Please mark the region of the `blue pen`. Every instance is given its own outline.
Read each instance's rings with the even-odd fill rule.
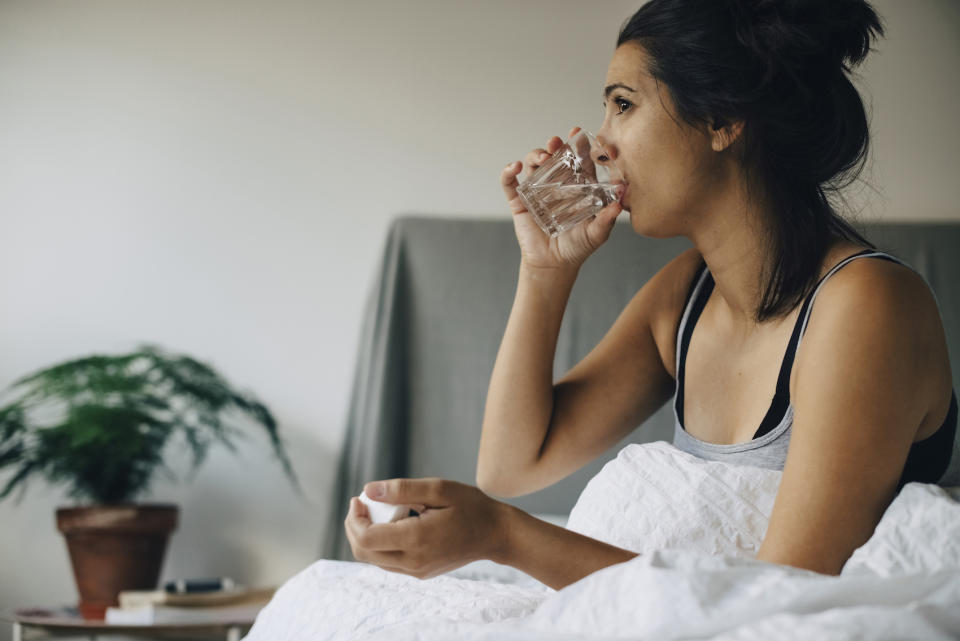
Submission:
[[[167,582],[163,589],[168,593],[178,594],[191,593],[207,592],[231,589],[235,587],[234,581],[228,577],[219,577],[221,578],[198,579],[181,579]]]

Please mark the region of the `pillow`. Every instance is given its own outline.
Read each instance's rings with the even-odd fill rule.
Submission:
[[[755,556],[763,540],[782,472],[755,467],[704,460],[682,451],[663,441],[648,443],[627,445],[588,482],[570,514],[567,529],[640,554],[668,548],[695,551],[711,555]]]
[[[868,573],[886,577],[900,574],[948,572],[960,573],[960,488],[942,488],[932,484],[913,482],[905,485],[886,511],[870,539],[854,552],[843,567],[842,575]]]

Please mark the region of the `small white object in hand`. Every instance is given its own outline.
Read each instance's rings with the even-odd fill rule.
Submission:
[[[400,520],[409,516],[410,507],[406,505],[399,505],[376,501],[368,497],[364,490],[358,497],[360,501],[367,505],[372,523],[388,523]]]

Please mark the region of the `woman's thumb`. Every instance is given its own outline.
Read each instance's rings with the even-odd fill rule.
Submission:
[[[609,237],[617,218],[622,211],[620,203],[615,201],[597,213],[595,217],[589,224],[588,233],[590,237],[591,244],[596,247],[605,242]]]
[[[366,495],[372,499],[393,504],[421,504],[429,506],[440,506],[448,504],[451,483],[440,479],[431,478],[421,479],[398,478],[367,483],[364,488]]]
[[[599,217],[605,218],[607,223],[612,226],[615,222],[617,218],[623,210],[619,201],[613,201],[608,206],[601,210]]]

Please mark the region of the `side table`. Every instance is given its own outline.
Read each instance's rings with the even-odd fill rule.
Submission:
[[[4,613],[0,617],[12,624],[12,641],[24,641],[71,636],[86,636],[93,640],[110,636],[121,635],[146,639],[174,639],[200,641],[216,640],[239,641],[253,625],[254,618],[241,620],[235,619],[211,618],[210,622],[196,623],[166,623],[135,625],[110,624],[100,621],[83,619],[75,608],[65,607],[56,609],[22,609],[15,611],[12,615]]]

